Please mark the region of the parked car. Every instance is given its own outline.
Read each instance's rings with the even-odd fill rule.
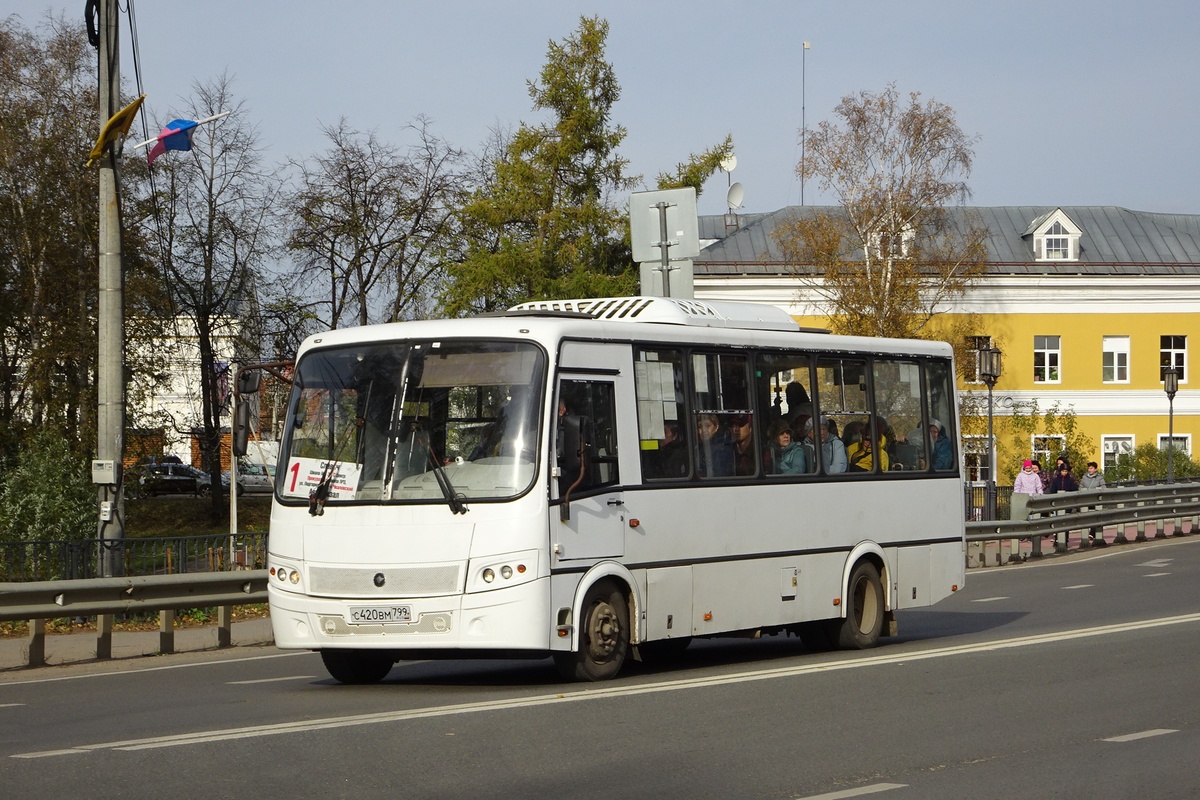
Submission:
[[[238,486],[239,496],[243,493],[260,493],[271,494],[274,488],[275,465],[271,464],[266,465],[255,463],[241,462],[238,466]],[[229,471],[221,474],[227,483],[229,479]]]
[[[196,494],[198,490],[196,471],[191,466],[178,463],[156,463],[137,466],[126,480],[127,494],[134,496],[151,496],[167,494]]]

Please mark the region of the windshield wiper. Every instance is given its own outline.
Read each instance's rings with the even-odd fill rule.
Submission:
[[[464,501],[463,495],[456,492],[448,475],[434,453],[433,448],[429,446],[428,451],[435,478],[450,508],[454,514],[465,514],[469,510]]]

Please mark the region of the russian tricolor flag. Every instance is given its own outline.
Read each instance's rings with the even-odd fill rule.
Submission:
[[[199,123],[193,120],[174,119],[162,129],[148,155],[148,164],[152,164],[155,159],[169,150],[180,151],[190,151],[192,147],[192,136]]]

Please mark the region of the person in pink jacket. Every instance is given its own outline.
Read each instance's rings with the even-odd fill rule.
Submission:
[[[1013,488],[1013,493],[1022,493],[1034,495],[1043,494],[1043,487],[1039,476],[1033,471],[1031,460],[1024,460],[1021,473],[1018,473],[1014,481]]]

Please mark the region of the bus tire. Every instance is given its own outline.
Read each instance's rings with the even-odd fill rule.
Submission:
[[[879,573],[874,564],[868,561],[861,561],[851,573],[846,595],[846,617],[838,621],[836,643],[840,649],[868,649],[876,646],[881,634],[885,614],[884,593]]]
[[[357,685],[378,683],[390,672],[395,662],[394,656],[389,651],[365,650],[348,650],[322,649],[321,656],[325,667],[331,676],[340,683]]]
[[[579,623],[579,646],[576,652],[554,653],[555,664],[564,679],[579,681],[595,681],[611,679],[617,675],[622,667],[629,647],[629,622],[628,607],[623,594],[613,582],[605,580],[597,583],[588,589],[582,606]]]

